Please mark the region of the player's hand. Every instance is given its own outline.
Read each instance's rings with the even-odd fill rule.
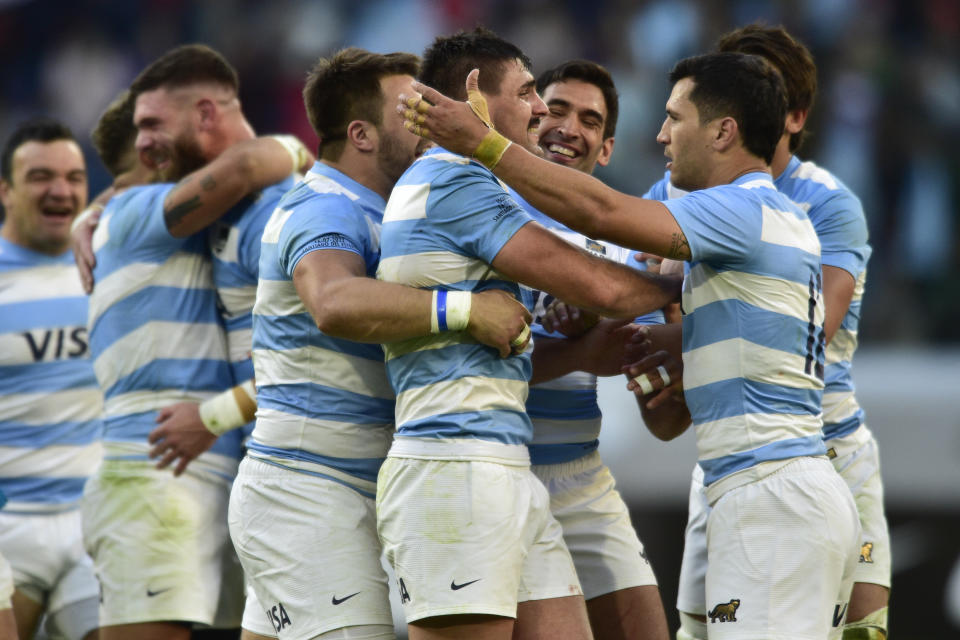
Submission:
[[[555,298],[547,307],[541,321],[541,325],[548,332],[558,332],[570,338],[583,335],[598,323],[600,316],[594,313],[565,303]]]
[[[639,398],[648,398],[645,407],[651,410],[676,397],[682,398],[682,382],[683,366],[682,361],[675,358],[665,351],[658,351],[634,363],[621,368],[628,378],[627,390],[631,391]]]
[[[416,81],[411,84],[412,92],[398,95],[399,103],[397,107],[398,112],[404,120],[404,126],[415,134],[432,140],[447,150],[470,157],[489,131],[489,116],[486,114],[487,121],[482,120],[486,113],[486,103],[479,91],[478,84],[479,69],[474,69],[468,75],[466,81],[467,95],[472,97],[473,103],[456,101],[425,85]]]
[[[191,402],[183,402],[166,407],[160,411],[157,417],[158,426],[148,435],[148,442],[154,445],[149,454],[150,458],[162,457],[157,463],[156,468],[163,469],[178,460],[173,472],[176,477],[182,474],[192,460],[210,448],[217,439],[204,425],[200,419],[198,404]]]
[[[662,257],[651,253],[643,252],[636,252],[633,257],[637,262],[645,264],[647,271],[651,273],[660,273],[660,266],[663,261]]]
[[[470,314],[467,330],[478,342],[496,349],[501,357],[506,357],[514,353],[520,353],[527,349],[530,338],[529,324],[532,319],[530,312],[508,292],[499,288],[472,294]]]
[[[96,265],[96,261],[92,246],[92,237],[98,225],[102,209],[89,212],[83,219],[75,222],[71,235],[73,253],[79,272],[84,291],[88,294],[92,293],[94,284],[93,269]]]
[[[600,320],[580,338],[585,344],[584,352],[588,354],[587,360],[581,364],[583,370],[598,376],[613,376],[622,372],[622,367],[625,361],[625,351],[628,347],[639,326],[631,323],[628,319],[604,319]]]

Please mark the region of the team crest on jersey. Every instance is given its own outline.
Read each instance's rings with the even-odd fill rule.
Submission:
[[[873,563],[872,554],[872,550],[875,545],[871,542],[865,542],[861,548],[859,559],[859,563]]]
[[[585,247],[588,251],[604,256],[606,255],[606,247],[601,243],[597,241],[587,238],[585,238]]]
[[[740,605],[740,599],[731,599],[728,603],[718,604],[708,613],[711,623],[720,622],[733,622],[737,621],[735,615],[737,610]]]

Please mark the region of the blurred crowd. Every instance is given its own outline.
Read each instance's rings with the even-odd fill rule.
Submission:
[[[874,249],[860,337],[864,345],[960,342],[960,278],[953,277],[960,267],[960,144],[960,2],[948,0],[452,0],[0,0],[0,137],[6,137],[19,120],[42,112],[66,121],[83,140],[103,109],[146,63],[177,43],[204,42],[223,52],[240,72],[243,108],[259,133],[292,132],[312,146],[316,141],[305,115],[300,94],[307,69],[316,57],[348,44],[382,52],[404,50],[418,53],[438,35],[483,23],[522,47],[534,60],[534,72],[578,55],[609,67],[621,93],[621,110],[614,163],[597,175],[617,188],[640,195],[663,174],[662,152],[655,140],[669,86],[666,73],[675,60],[711,48],[718,34],[756,19],[785,26],[812,50],[820,71],[820,97],[808,128],[812,133],[800,155],[824,164],[863,199]],[[108,185],[108,176],[88,146],[91,194]]]

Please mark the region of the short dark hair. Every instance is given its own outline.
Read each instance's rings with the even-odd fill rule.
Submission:
[[[100,117],[91,134],[92,143],[105,167],[115,177],[130,169],[130,153],[134,146],[137,134],[137,130],[133,122],[134,102],[131,94],[128,90],[124,90],[115,98]]]
[[[748,151],[770,163],[784,128],[787,109],[786,90],[780,73],[762,58],[748,54],[723,52],[707,54],[686,58],[678,62],[670,72],[670,81],[674,83],[689,77],[695,82],[689,98],[697,108],[700,122],[705,123],[720,117],[731,117],[737,122],[743,145]]]
[[[466,100],[465,79],[473,68],[479,68],[479,87],[483,92],[497,96],[506,70],[505,63],[518,59],[526,70],[532,67],[531,60],[516,46],[504,40],[488,29],[478,27],[469,32],[461,31],[453,35],[437,37],[425,51],[419,80],[453,99]]]
[[[537,80],[537,91],[542,97],[547,87],[555,83],[573,80],[578,80],[595,86],[602,92],[607,112],[607,116],[604,124],[603,139],[614,137],[618,118],[619,104],[619,97],[612,77],[607,69],[600,64],[587,60],[577,59],[565,62],[541,73]]]
[[[320,58],[309,73],[303,92],[305,106],[309,121],[320,140],[319,155],[327,160],[339,158],[345,145],[346,129],[352,120],[365,120],[380,126],[385,97],[381,91],[380,78],[391,75],[409,75],[415,77],[419,69],[419,58],[413,54],[402,52],[383,54],[374,53],[355,47],[350,47],[337,52],[329,58]]]
[[[145,92],[161,88],[179,88],[198,83],[210,83],[220,85],[231,90],[235,93],[239,90],[239,79],[236,71],[222,55],[208,46],[200,44],[189,44],[179,46],[165,53],[149,65],[135,78],[130,87],[130,91],[134,98]]]
[[[0,176],[8,182],[12,182],[12,159],[16,150],[25,143],[33,141],[47,143],[59,140],[68,140],[76,142],[76,138],[68,127],[60,121],[47,117],[36,117],[20,123],[7,139],[0,154]]]
[[[718,51],[744,53],[761,56],[779,70],[784,80],[787,94],[788,111],[804,110],[808,111],[812,108],[817,90],[817,69],[811,53],[808,48],[788,33],[783,26],[772,27],[759,23],[754,23],[730,32],[720,37],[717,44]],[[800,147],[806,136],[806,131],[802,130],[791,135],[789,146],[791,152],[795,152]]]

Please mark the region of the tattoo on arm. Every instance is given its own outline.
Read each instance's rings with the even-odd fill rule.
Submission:
[[[682,232],[677,232],[672,235],[671,244],[666,257],[673,259],[683,260],[687,259],[690,255],[689,245],[685,236]]]
[[[164,210],[164,217],[167,229],[171,229],[175,227],[187,216],[193,211],[201,206],[200,196],[197,195],[184,202],[178,204]]]
[[[204,191],[208,191],[212,190],[216,188],[217,184],[212,174],[205,176],[201,182],[201,187]]]

